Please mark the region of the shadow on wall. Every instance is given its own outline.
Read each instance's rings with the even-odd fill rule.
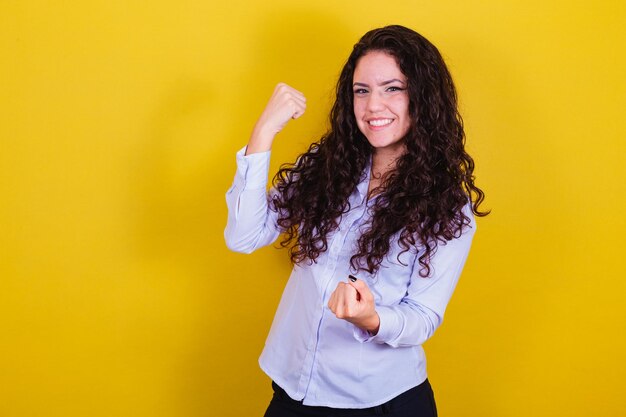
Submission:
[[[236,80],[239,97],[230,100],[237,105],[235,118],[247,121],[239,124],[221,120],[233,111],[223,108],[230,98],[221,96],[212,79],[185,79],[173,82],[170,91],[156,108],[147,136],[147,143],[138,156],[135,169],[139,172],[137,186],[136,248],[140,256],[159,258],[176,254],[187,264],[204,270],[212,261],[221,259],[217,253],[210,261],[206,256],[209,248],[221,247],[226,251],[222,234],[226,219],[224,195],[234,176],[234,152],[225,154],[223,150],[238,149],[245,144],[252,128],[278,81],[285,81],[308,93],[314,105],[308,107],[306,116],[288,126],[277,141],[278,153],[284,152],[298,154],[312,141],[318,139],[325,130],[327,115],[334,96],[334,85],[340,69],[357,37],[328,16],[304,10],[259,16],[258,35],[252,39],[254,54],[247,59],[248,69],[241,80]],[[274,162],[291,162],[279,156],[272,157]],[[221,130],[216,138],[215,128]]]
[[[298,9],[259,16],[256,36],[252,40],[254,47],[242,79],[234,83],[242,96],[234,99],[221,96],[213,78],[176,81],[157,107],[147,134],[147,139],[135,162],[138,174],[133,199],[137,204],[134,221],[136,239],[134,256],[143,262],[158,266],[161,262],[169,262],[171,271],[180,271],[179,279],[214,279],[216,262],[225,270],[230,266],[240,274],[253,276],[264,264],[282,278],[270,283],[257,283],[252,288],[234,279],[230,288],[255,317],[245,316],[248,311],[229,313],[228,317],[208,317],[200,317],[197,338],[184,344],[187,350],[173,360],[178,369],[173,369],[175,390],[180,393],[180,405],[188,416],[209,415],[216,411],[215,404],[221,404],[236,392],[258,393],[261,403],[253,402],[258,397],[250,396],[249,401],[231,405],[230,416],[258,414],[270,397],[270,389],[256,362],[278,298],[291,268],[285,251],[269,250],[254,259],[232,256],[222,240],[226,217],[224,195],[234,176],[234,151],[244,145],[252,127],[278,80],[292,83],[304,91],[314,92],[312,99],[318,105],[294,128],[287,129],[280,136],[287,153],[298,154],[304,145],[319,138],[324,129],[337,75],[356,38],[339,21],[318,12]],[[211,291],[210,284],[199,284],[207,292],[195,295],[197,302],[219,312],[224,299]],[[223,103],[236,103],[238,113],[244,113],[249,123],[231,123],[226,126],[220,118],[229,113]],[[258,343],[245,342],[253,329],[263,329],[262,333],[253,337]],[[237,344],[237,354],[244,353],[245,358],[232,358],[233,344]],[[279,162],[286,162],[279,151],[272,156]],[[237,323],[251,328],[236,331]],[[216,138],[216,128],[221,130],[221,138]],[[261,286],[266,297],[258,297]]]
[[[144,148],[140,149],[136,168],[139,173],[135,200],[138,205],[135,221],[136,228],[136,255],[144,259],[162,259],[166,257],[175,257],[196,268],[205,268],[207,263],[206,254],[208,248],[207,238],[210,234],[209,223],[212,219],[212,183],[214,167],[218,160],[218,156],[210,152],[211,144],[207,134],[199,134],[199,121],[212,113],[217,98],[206,80],[186,80],[173,83],[169,94],[163,97],[152,119]]]

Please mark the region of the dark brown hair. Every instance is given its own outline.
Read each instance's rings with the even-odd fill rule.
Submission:
[[[478,211],[485,194],[474,183],[474,162],[464,149],[465,138],[462,119],[457,109],[457,94],[450,74],[437,48],[426,39],[411,29],[395,25],[369,31],[357,43],[342,70],[336,88],[336,99],[330,114],[330,130],[292,164],[283,165],[274,178],[273,184],[277,192],[272,199],[271,207],[281,213],[277,222],[285,233],[281,246],[290,247],[291,260],[297,264],[307,261],[314,262],[328,247],[327,236],[337,228],[342,215],[350,210],[348,199],[362,179],[373,149],[358,128],[353,109],[353,75],[359,59],[370,51],[382,51],[394,57],[400,69],[407,79],[411,125],[405,137],[406,151],[396,162],[396,168],[383,182],[381,192],[373,204],[369,227],[358,239],[358,250],[351,258],[351,267],[375,273],[389,250],[395,235],[403,252],[411,250],[419,251],[420,275],[427,276],[430,271],[429,261],[439,241],[443,242],[459,236],[471,220],[460,210],[472,199],[472,212],[480,217],[489,213]]]

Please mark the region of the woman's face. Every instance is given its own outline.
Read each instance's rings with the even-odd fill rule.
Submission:
[[[354,112],[359,129],[365,136],[376,152],[382,151],[388,154],[398,156],[405,151],[403,140],[410,126],[408,87],[407,80],[397,64],[395,58],[385,52],[377,51],[372,51],[358,59],[353,78]]]

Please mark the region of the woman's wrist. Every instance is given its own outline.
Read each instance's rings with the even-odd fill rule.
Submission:
[[[365,331],[372,336],[374,336],[378,333],[380,325],[380,318],[377,312],[373,312],[375,313],[367,319],[363,324],[363,326],[359,326]]]
[[[256,126],[252,134],[246,149],[246,155],[256,153],[265,152],[271,150],[272,145],[274,137],[274,135],[263,131],[260,127]]]

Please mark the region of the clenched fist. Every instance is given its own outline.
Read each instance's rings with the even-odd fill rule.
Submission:
[[[373,295],[365,282],[359,279],[353,280],[346,282],[340,282],[330,297],[328,305],[329,309],[335,314],[337,318],[345,320],[368,332],[373,335],[377,334],[380,324],[380,319],[375,309],[375,304]]]
[[[248,146],[246,154],[266,151],[270,149],[275,135],[283,129],[289,120],[301,117],[305,111],[306,107],[306,99],[301,92],[283,83],[279,83],[275,88],[273,94],[256,124]]]

